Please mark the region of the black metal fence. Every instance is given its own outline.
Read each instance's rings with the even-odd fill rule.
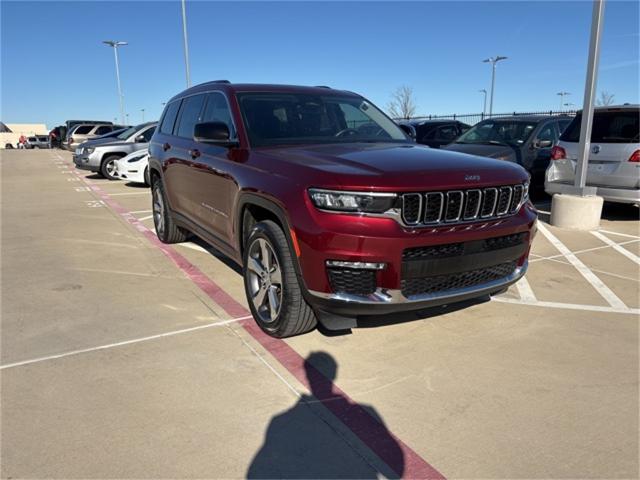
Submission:
[[[408,119],[398,118],[397,121],[418,120],[457,120],[467,124],[472,125],[486,119],[491,118],[518,117],[516,116],[535,115],[562,116],[575,116],[576,112],[575,110],[556,111],[550,110],[548,111],[524,112],[496,113],[490,114],[479,113],[471,114],[432,115],[412,117]]]

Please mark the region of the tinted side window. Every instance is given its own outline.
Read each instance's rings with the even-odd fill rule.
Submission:
[[[626,110],[625,111],[595,112],[593,120],[591,142],[598,143],[632,143],[638,141],[640,130],[640,118],[638,111]],[[582,117],[580,113],[574,119],[570,125],[563,133],[561,137],[562,141],[575,142],[579,141]]]
[[[180,105],[180,99],[169,104],[166,108],[160,128],[160,133],[171,135],[173,131],[176,119]]]
[[[554,127],[552,122],[550,122],[543,126],[542,128],[539,132],[537,136],[538,141],[539,140],[552,141],[556,141]]]
[[[233,123],[231,118],[231,114],[226,99],[222,93],[212,93],[207,95],[207,104],[201,120],[203,122],[221,122],[227,124],[232,138],[235,138],[235,132],[233,128]]]
[[[439,140],[451,142],[457,137],[457,130],[455,125],[447,125],[445,126],[439,127],[437,131],[436,138]]]
[[[151,142],[150,141],[155,131],[156,127],[152,127],[148,129],[141,134],[144,138],[146,143],[147,142]]]
[[[195,124],[201,122],[201,117],[200,115],[206,95],[202,94],[189,97],[183,100],[178,122],[177,131],[177,136],[185,138],[192,138],[193,136]]]
[[[95,132],[96,135],[102,135],[108,133],[112,131],[112,127],[108,126],[101,126],[97,128]]]
[[[77,134],[81,135],[88,134],[94,127],[90,125],[84,125],[86,126],[81,126],[76,129],[73,133],[73,134]]]

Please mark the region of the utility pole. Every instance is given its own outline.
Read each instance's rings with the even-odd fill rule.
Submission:
[[[490,95],[489,116],[490,117],[492,116],[493,108],[493,104],[495,84],[496,64],[500,61],[509,58],[505,56],[501,56],[497,56],[488,58],[482,61],[485,63],[492,63],[492,75]]]
[[[561,97],[560,100],[560,110],[562,110],[562,108],[565,104],[564,101],[564,97],[572,94],[570,92],[562,91],[560,92],[558,92],[557,95]]]
[[[185,63],[186,79],[187,87],[188,89],[191,85],[190,70],[189,61],[188,38],[187,34],[186,11],[186,0],[182,0],[182,13],[183,35],[184,53],[185,59]]]
[[[123,125],[125,120],[124,109],[123,96],[121,86],[119,67],[118,47],[123,46],[128,44],[128,42],[120,41],[116,41],[109,40],[101,42],[112,47],[114,51],[115,60],[116,76],[118,93],[120,109],[121,119]]]
[[[483,120],[486,114],[487,97],[487,93],[486,89],[482,89],[478,91],[483,94],[484,99],[483,102],[482,118]]]

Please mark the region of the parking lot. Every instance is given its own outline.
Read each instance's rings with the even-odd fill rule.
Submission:
[[[154,234],[149,190],[74,169],[69,151],[3,151],[2,156],[2,477],[170,478],[175,477],[386,478],[638,478],[638,362],[640,223],[636,206],[606,206],[600,232],[563,231],[547,225],[548,201],[539,203],[540,222],[526,278],[498,297],[484,301],[364,322],[350,334],[330,335],[318,331],[285,340],[267,337],[256,327],[248,312],[242,278],[235,267],[213,250],[198,241],[170,246],[159,243]]]

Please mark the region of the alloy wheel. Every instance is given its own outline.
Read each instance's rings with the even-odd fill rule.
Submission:
[[[248,264],[249,286],[250,298],[257,313],[264,323],[269,324],[277,319],[281,309],[283,292],[281,267],[272,245],[265,238],[258,238],[249,246]]]

